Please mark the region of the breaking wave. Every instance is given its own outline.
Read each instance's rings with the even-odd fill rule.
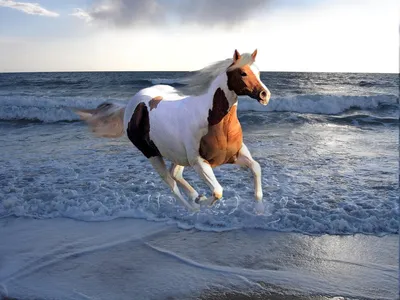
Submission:
[[[352,110],[374,111],[383,109],[389,107],[398,110],[399,98],[392,95],[366,96],[308,95],[297,95],[288,97],[278,97],[272,98],[267,106],[262,106],[256,101],[247,97],[240,97],[239,104],[239,111],[278,112],[291,112],[312,114],[333,115],[339,115],[347,111]],[[105,101],[111,101],[107,99],[72,97],[58,98],[54,99],[41,97],[25,96],[13,97],[15,96],[4,96],[0,98],[0,120],[5,121],[36,121],[48,123],[68,121],[76,121],[80,119],[72,112],[71,107],[84,108],[93,108]],[[396,119],[390,118],[389,122],[396,122]]]

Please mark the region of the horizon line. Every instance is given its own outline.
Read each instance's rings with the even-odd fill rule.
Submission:
[[[60,71],[0,71],[0,74],[7,74],[30,73],[92,73],[101,72],[105,73],[120,72],[148,72],[146,73],[153,72],[195,72],[199,70],[156,70],[158,71],[150,70],[78,70],[74,71],[68,70],[62,70]],[[400,74],[399,71],[395,72],[387,72],[365,71],[293,71],[281,70],[283,71],[271,70],[267,71],[262,69],[260,72],[269,73],[327,73],[360,74]]]

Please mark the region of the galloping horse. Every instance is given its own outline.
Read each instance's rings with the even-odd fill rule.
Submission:
[[[212,204],[223,196],[223,189],[214,175],[213,168],[223,164],[235,164],[250,168],[254,176],[255,208],[258,213],[263,213],[264,207],[262,203],[261,167],[253,158],[243,141],[241,126],[237,117],[238,95],[246,95],[257,100],[260,104],[267,105],[270,98],[270,92],[260,79],[260,73],[254,64],[257,52],[241,54],[236,49],[233,58],[215,63],[185,78],[186,86],[177,89],[167,85],[157,85],[140,90],[124,107],[111,103],[104,103],[92,110],[76,110],[77,114],[88,123],[94,133],[101,137],[119,137],[126,134],[129,139],[149,160],[154,168],[169,187],[176,198],[189,209],[198,210],[200,203]],[[182,174],[185,166],[192,166],[213,192],[208,198],[200,194],[183,178]],[[164,157],[172,162],[170,170],[166,168]],[[178,184],[188,196],[189,202],[184,198],[179,189]]]

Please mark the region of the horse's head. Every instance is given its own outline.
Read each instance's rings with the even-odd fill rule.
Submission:
[[[227,69],[228,85],[229,89],[234,91],[238,95],[246,95],[257,100],[260,104],[266,105],[268,104],[271,94],[267,87],[261,82],[260,77],[260,72],[257,67],[253,64],[255,60],[257,53],[256,49],[251,55],[247,54],[241,55],[236,49],[233,58],[233,62],[231,66]]]

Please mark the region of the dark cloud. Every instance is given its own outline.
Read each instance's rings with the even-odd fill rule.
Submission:
[[[127,27],[136,25],[157,26],[167,26],[171,22],[185,24],[195,24],[207,26],[222,25],[235,25],[247,20],[252,14],[256,14],[259,10],[265,8],[271,0],[95,0],[94,4],[88,9],[77,9],[73,15],[82,18],[89,22],[105,22],[110,23],[119,27]]]
[[[231,25],[248,20],[251,15],[266,7],[270,1],[266,0],[200,0],[198,1],[179,1],[180,5],[175,8],[175,12],[178,13],[182,21],[186,22],[209,25],[218,24],[224,24]]]
[[[109,21],[118,26],[127,26],[133,24],[137,24],[146,23],[150,24],[159,23],[164,16],[164,12],[157,1],[153,0],[110,0],[108,1],[95,1],[97,2],[89,13],[89,14],[93,20],[102,21]]]

